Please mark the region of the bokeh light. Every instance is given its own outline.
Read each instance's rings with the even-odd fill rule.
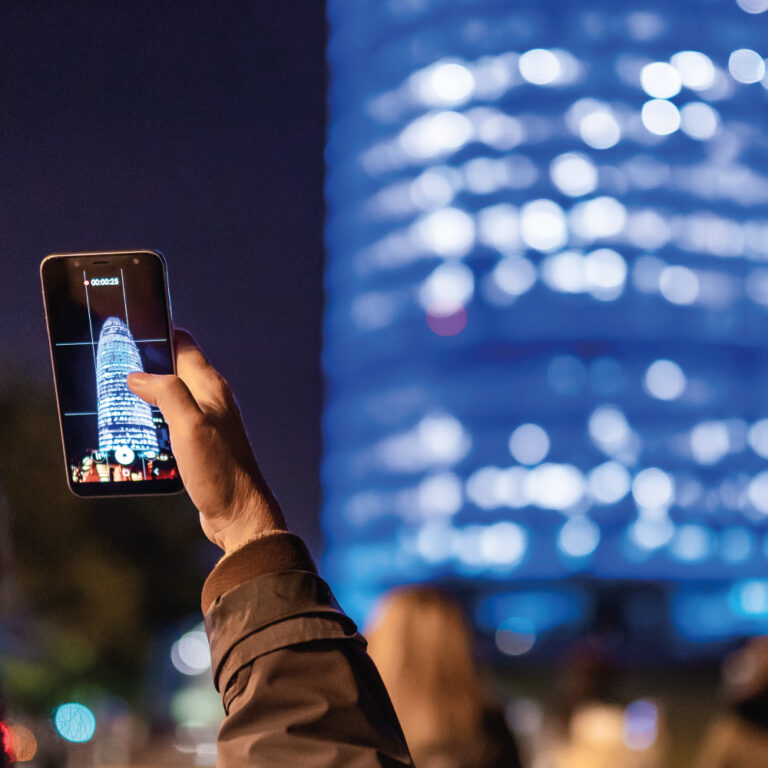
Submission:
[[[92,711],[82,703],[70,702],[59,705],[54,714],[54,724],[58,733],[67,741],[78,743],[90,741],[93,737],[96,729],[96,720]]]

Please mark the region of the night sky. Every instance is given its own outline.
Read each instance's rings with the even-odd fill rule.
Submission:
[[[274,3],[243,1],[216,3],[132,0],[128,2],[20,2],[3,4],[0,24],[0,381],[33,376],[53,389],[37,268],[43,255],[57,251],[157,248],[167,256],[175,322],[190,329],[236,392],[262,466],[295,529],[319,549],[322,286],[323,248],[323,158],[325,110],[325,5],[314,0]]]

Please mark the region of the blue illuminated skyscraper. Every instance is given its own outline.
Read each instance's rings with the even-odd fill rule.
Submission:
[[[144,370],[137,346],[127,325],[119,317],[110,317],[105,320],[100,332],[96,359],[99,447],[100,452],[105,453],[127,448],[139,455],[149,452],[158,453],[158,446],[156,428],[153,422],[150,406],[129,390],[126,381],[127,374]]]
[[[329,0],[331,88],[328,147],[327,305],[324,361],[328,380],[324,522],[329,544],[326,568],[340,597],[359,618],[381,592],[400,580],[449,579],[472,593],[478,621],[491,631],[506,619],[524,619],[539,633],[589,615],[589,599],[518,600],[519,592],[592,579],[665,580],[679,633],[711,639],[731,633],[768,631],[768,347],[768,34],[768,4],[762,0],[686,0],[646,3],[474,0]]]

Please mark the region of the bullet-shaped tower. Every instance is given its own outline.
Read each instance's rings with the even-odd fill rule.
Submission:
[[[104,453],[127,447],[138,454],[158,450],[157,435],[149,405],[139,398],[128,389],[126,379],[128,373],[144,370],[138,348],[128,327],[119,317],[106,318],[101,330],[98,343],[96,364],[98,411],[99,451]]]

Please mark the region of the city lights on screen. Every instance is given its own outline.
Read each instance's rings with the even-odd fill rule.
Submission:
[[[538,582],[556,583],[576,573],[606,579],[665,580],[672,584],[674,624],[685,638],[768,631],[768,592],[760,579],[768,567],[768,143],[764,127],[768,114],[768,6],[760,0],[689,0],[664,6],[594,2],[449,3],[438,0],[330,0],[331,117],[328,144],[328,292],[324,361],[328,378],[324,521],[329,540],[327,570],[343,604],[360,619],[378,595],[398,581],[437,578],[459,583],[473,598],[476,615],[509,654],[533,644],[560,610],[556,590],[542,616],[489,609]],[[695,617],[712,608],[720,629],[711,632]]]

